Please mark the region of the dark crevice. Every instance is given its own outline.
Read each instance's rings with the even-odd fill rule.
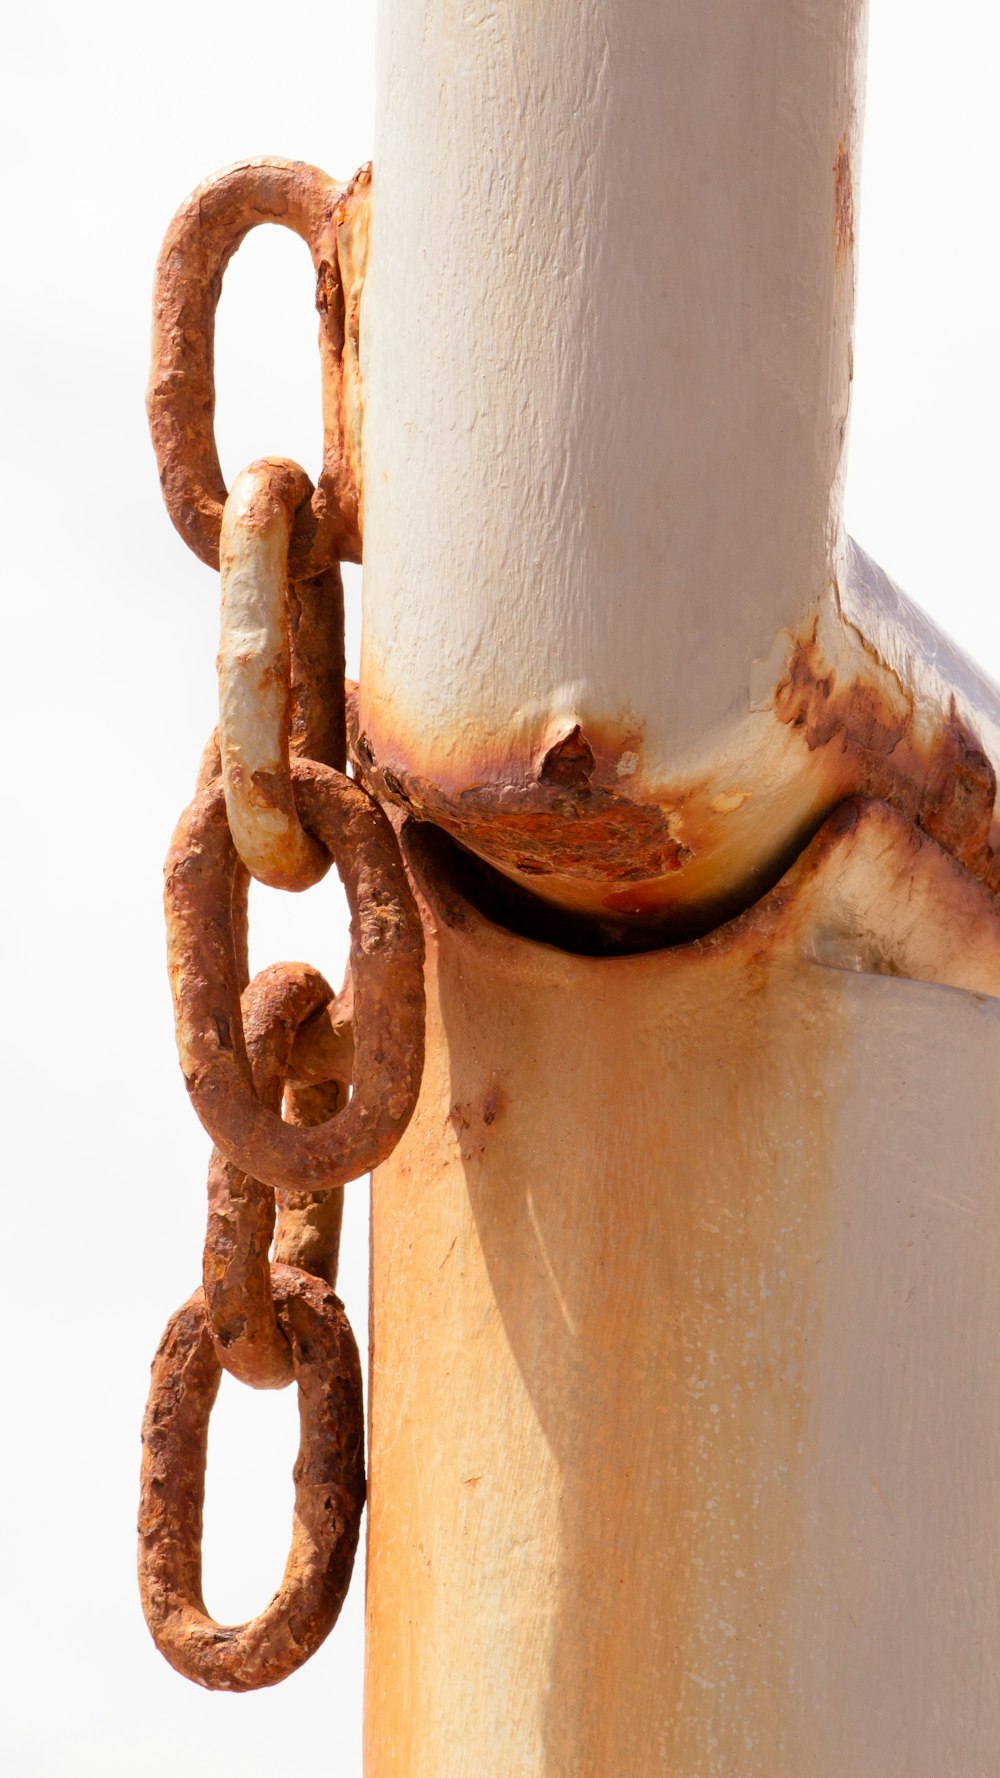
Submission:
[[[773,889],[833,811],[828,811],[798,833],[788,846],[739,887],[696,908],[675,908],[655,920],[594,916],[556,906],[492,868],[435,825],[408,820],[402,828],[406,848],[414,854],[418,867],[440,890],[448,917],[455,924],[461,924],[463,901],[491,923],[517,936],[573,954],[598,958],[623,956],[673,948],[705,938],[751,908]]]

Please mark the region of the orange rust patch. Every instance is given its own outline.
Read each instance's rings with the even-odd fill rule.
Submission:
[[[836,252],[836,264],[840,264],[853,245],[855,224],[853,186],[851,162],[845,139],[841,138],[834,164],[834,225]]]
[[[977,736],[958,715],[953,697],[946,717],[930,744],[921,744],[914,736],[913,696],[900,692],[892,708],[873,686],[856,682],[842,686],[820,656],[815,624],[810,637],[797,643],[785,678],[775,691],[775,710],[780,720],[801,731],[809,751],[830,749],[833,792],[881,800],[900,811],[995,892],[1000,891],[1000,867],[991,839],[996,793],[996,774]]]
[[[355,752],[365,780],[377,795],[403,805],[418,819],[433,823],[461,842],[470,843],[496,865],[529,876],[558,875],[618,884],[665,876],[679,870],[692,854],[675,832],[675,812],[652,801],[642,804],[620,790],[617,767],[624,753],[637,753],[640,738],[634,728],[623,734],[595,726],[587,734],[577,725],[535,760],[533,776],[514,781],[500,764],[478,782],[456,791],[445,790],[393,759],[392,765],[378,761],[368,735],[358,735]]]
[[[504,880],[483,892],[508,907],[500,919],[572,950],[634,948],[639,928],[689,938],[738,913],[776,881],[831,809],[851,796],[884,801],[925,832],[996,893],[1000,893],[1000,828],[995,817],[996,777],[984,748],[953,703],[937,712],[915,709],[914,697],[874,655],[848,676],[830,664],[821,646],[818,618],[794,644],[771,698],[774,719],[791,743],[780,765],[799,811],[770,852],[761,822],[750,832],[743,813],[759,791],[780,793],[781,783],[745,785],[736,780],[654,784],[619,773],[622,759],[640,760],[643,737],[633,724],[588,722],[557,731],[528,759],[511,746],[484,751],[468,763],[468,777],[433,781],[423,760],[394,737],[380,760],[368,732],[355,735],[352,748],[359,775],[377,797],[446,834]],[[539,911],[548,903],[562,910],[553,929]],[[559,879],[559,897],[546,893],[550,878]],[[572,909],[580,930],[567,938]]]
[[[485,1154],[487,1133],[506,1109],[506,1095],[500,1083],[494,1083],[484,1094],[481,1101],[456,1102],[449,1109],[448,1120],[458,1141],[463,1161],[470,1162]]]
[[[602,906],[615,914],[643,917],[662,918],[666,910],[662,888],[658,881],[649,888],[639,882],[622,889],[614,890],[602,897]]]

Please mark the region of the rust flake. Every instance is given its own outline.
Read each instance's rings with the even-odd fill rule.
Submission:
[[[596,766],[595,754],[578,723],[569,732],[545,753],[538,774],[538,782],[553,785],[563,785],[582,791],[589,788]]]
[[[391,763],[378,760],[369,735],[359,734],[354,750],[361,772],[375,794],[402,805],[419,820],[432,822],[460,842],[489,857],[493,864],[528,877],[555,875],[619,884],[667,876],[681,869],[692,853],[677,833],[677,809],[653,802],[639,803],[619,788],[621,759],[638,758],[642,734],[633,726],[591,725],[586,733],[578,723],[538,755],[529,774],[513,780],[509,765],[483,761],[479,780],[456,790],[441,788],[394,756]]]

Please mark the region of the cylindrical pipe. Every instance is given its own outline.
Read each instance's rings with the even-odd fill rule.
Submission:
[[[378,791],[446,830],[534,895],[600,924],[602,943],[623,946],[707,929],[760,896],[837,801],[857,793],[886,798],[1000,891],[1000,695],[842,533],[840,497],[851,368],[861,0],[545,0],[528,7],[455,8],[438,0],[381,0],[378,125],[370,255],[363,310],[365,602],[359,745]]]
[[[437,0],[381,0],[372,237],[363,308],[365,604],[360,726],[389,789],[548,897],[608,916],[710,899],[763,852],[772,860],[819,802],[804,743],[757,705],[772,690],[791,636],[805,633],[834,586],[851,365],[860,0],[627,0],[546,0],[539,5],[457,8]]]

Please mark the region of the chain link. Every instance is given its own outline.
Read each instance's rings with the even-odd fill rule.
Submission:
[[[324,463],[313,498],[297,512],[291,547],[290,573],[295,580],[314,576],[338,560],[360,560],[358,494],[340,401],[340,374],[344,347],[345,305],[336,237],[353,193],[366,190],[365,173],[343,188],[313,166],[270,158],[240,162],[205,181],[177,211],[165,238],[156,269],[152,362],[147,408],[164,500],[171,519],[195,555],[217,569],[222,516],[227,495],[214,434],[214,340],[215,312],[226,265],[251,228],[270,221],[296,232],[308,245],[315,270],[324,407]]]
[[[201,1541],[208,1424],[222,1374],[200,1290],[170,1319],[155,1358],[144,1424],[139,1520],[139,1580],[145,1617],[159,1649],[178,1672],[210,1689],[245,1691],[278,1683],[310,1657],[335,1624],[351,1577],[365,1495],[361,1370],[357,1349],[341,1304],[329,1286],[305,1272],[275,1266],[271,1275],[277,1324],[288,1343],[299,1396],[301,1439],[294,1475],[295,1499],[292,1540],[282,1583],[263,1613],[241,1626],[221,1626],[207,1614],[201,1591]]]
[[[228,822],[239,857],[254,878],[273,887],[298,891],[319,881],[329,866],[329,854],[302,829],[295,805],[290,772],[292,684],[287,561],[292,522],[311,485],[295,463],[272,459],[252,464],[236,480],[224,507],[220,545],[221,631],[218,659],[219,701],[218,739]]]

